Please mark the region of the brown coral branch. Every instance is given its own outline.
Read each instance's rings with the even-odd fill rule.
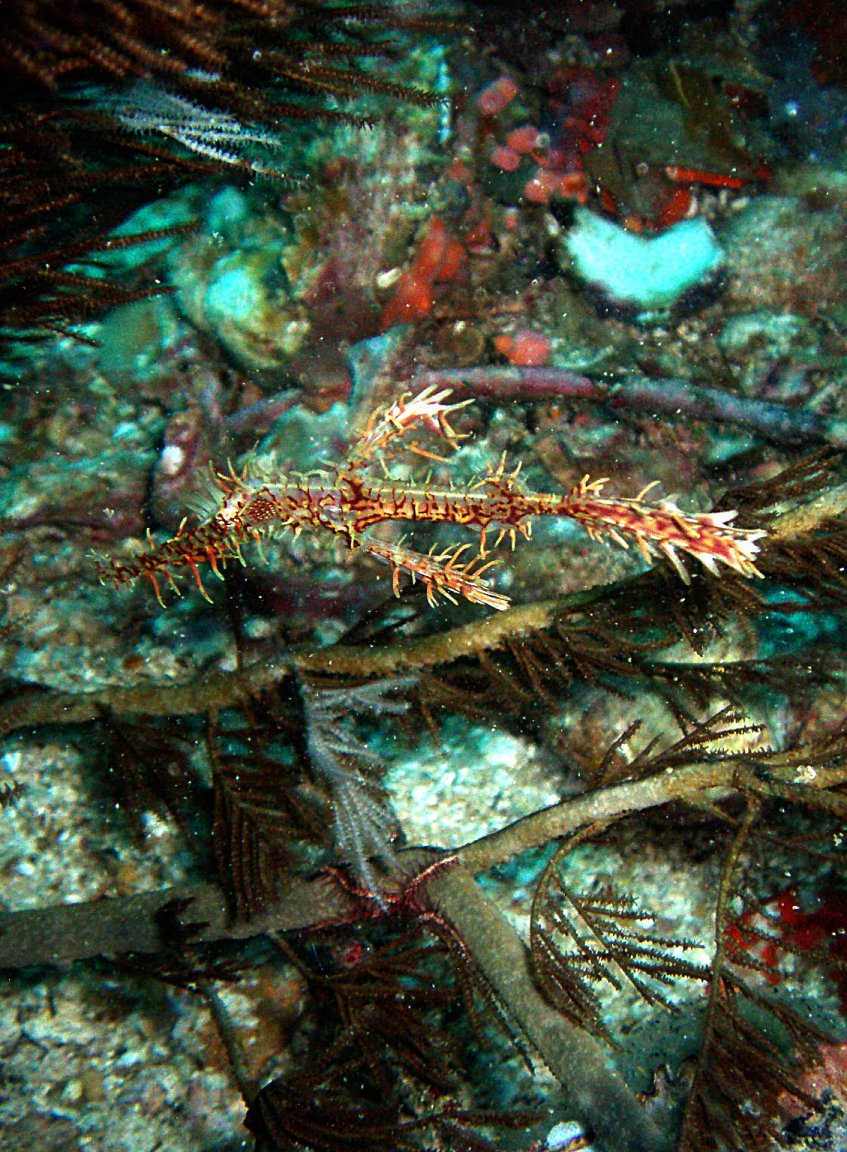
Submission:
[[[847,421],[822,415],[812,410],[741,396],[725,390],[699,385],[680,379],[634,379],[611,383],[586,377],[566,369],[543,367],[497,367],[424,371],[414,378],[415,387],[450,388],[462,393],[499,399],[543,400],[558,399],[609,404],[612,409],[642,413],[657,413],[744,428],[777,445],[828,444],[837,448],[847,447]]]
[[[528,950],[494,904],[483,895],[469,871],[456,867],[435,871],[427,884],[428,895],[461,935],[463,943],[534,1048],[567,1091],[578,1115],[588,1119],[599,1142],[616,1152],[662,1152],[669,1147],[668,1140],[645,1115],[633,1092],[609,1063],[607,1050],[598,1040],[569,1021],[543,998],[533,980]]]
[[[288,878],[284,897],[250,920],[234,921],[229,914],[226,897],[218,885],[210,884],[17,912],[0,912],[0,968],[14,968],[40,963],[59,963],[123,951],[155,951],[163,945],[162,929],[155,916],[169,903],[187,898],[192,901],[184,919],[200,925],[193,939],[207,941],[225,938],[244,938],[270,931],[294,930],[354,918],[359,907],[338,885],[328,885],[325,878]],[[638,780],[605,786],[536,812],[446,855],[455,856],[468,873],[482,873],[522,852],[595,824],[608,824],[629,815],[680,800],[692,802],[707,795],[713,800],[747,787],[743,769],[735,759],[703,761]],[[797,785],[801,778],[805,796],[816,803],[847,783],[847,758],[816,768],[814,777],[803,773],[801,749],[795,758],[779,753],[759,760],[759,784],[766,789],[772,779],[776,796],[785,784]],[[404,874],[413,874],[442,855],[439,850],[410,848],[395,854]],[[439,876],[451,876],[458,869],[435,869]]]

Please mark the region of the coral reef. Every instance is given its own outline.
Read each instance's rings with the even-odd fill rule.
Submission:
[[[5,8],[0,191],[4,205],[0,317],[5,385],[0,391],[0,873],[0,1147],[173,1152],[423,1152],[834,1152],[845,1134],[845,908],[847,535],[843,73],[809,3],[602,0],[554,5],[282,3],[247,0],[26,0]]]

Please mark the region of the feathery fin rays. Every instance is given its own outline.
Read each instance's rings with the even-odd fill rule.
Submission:
[[[483,477],[463,488],[435,488],[428,479],[419,484],[390,479],[384,462],[400,449],[441,460],[408,436],[414,430],[429,432],[455,449],[466,435],[452,428],[451,416],[474,402],[469,399],[450,403],[451,390],[431,386],[416,395],[403,394],[387,407],[374,413],[347,459],[334,471],[273,476],[251,474],[250,468],[213,474],[220,502],[215,514],[191,528],[184,519],[174,536],[158,545],[148,538],[148,547],[128,560],[98,560],[99,578],[121,586],[146,576],[161,604],[162,580],[179,591],[173,570],[188,567],[202,595],[208,600],[199,565],[207,563],[218,577],[230,558],[243,564],[242,543],[260,539],[272,529],[325,532],[344,540],[350,550],[360,550],[392,567],[393,590],[399,595],[401,573],[424,584],[429,604],[461,598],[499,610],[509,607],[509,597],[491,588],[488,574],[497,561],[488,558],[487,533],[497,531],[495,548],[508,536],[513,550],[519,537],[530,539],[533,516],[563,516],[578,521],[595,540],[611,541],[626,549],[633,541],[648,562],[663,555],[687,584],[691,581],[683,557],[692,557],[717,576],[720,563],[746,577],[762,576],[755,563],[764,530],[734,527],[735,511],[685,513],[671,499],[645,500],[655,481],[632,498],[603,496],[607,478],[592,480],[586,475],[566,494],[527,491],[520,482],[520,465],[508,470],[505,454]],[[366,534],[369,527],[384,522],[443,522],[472,527],[480,533],[475,553],[470,544],[455,544],[423,553],[408,547],[403,539],[391,543]]]

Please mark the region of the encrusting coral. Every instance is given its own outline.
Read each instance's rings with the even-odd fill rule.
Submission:
[[[580,522],[594,539],[609,538],[625,548],[634,540],[647,561],[657,554],[666,556],[686,584],[690,580],[679,553],[693,557],[716,575],[719,562],[745,576],[759,576],[755,560],[764,530],[733,527],[734,510],[688,514],[669,500],[644,501],[652,483],[632,499],[601,496],[606,480],[585,477],[567,494],[538,493],[524,490],[519,483],[520,465],[507,472],[505,457],[478,480],[463,488],[439,488],[374,477],[367,471],[412,430],[421,425],[456,448],[459,437],[449,422],[451,414],[468,406],[472,400],[449,403],[450,390],[428,387],[416,396],[404,395],[373,415],[365,433],[336,473],[315,473],[273,477],[251,475],[249,470],[214,477],[224,497],[213,517],[192,528],[183,523],[174,537],[137,555],[133,560],[99,561],[100,578],[124,585],[143,575],[150,580],[161,603],[161,578],[177,588],[173,570],[187,566],[207,600],[198,565],[207,561],[217,575],[228,558],[242,559],[241,544],[251,539],[259,540],[272,528],[290,529],[297,535],[306,528],[327,532],[391,566],[396,595],[402,571],[424,584],[430,605],[442,597],[455,602],[458,596],[501,611],[509,606],[509,597],[491,588],[483,574],[498,562],[487,558],[486,535],[496,529],[498,545],[508,535],[514,548],[518,534],[529,539],[533,516],[565,516]],[[472,527],[480,531],[479,550],[466,559],[471,544],[451,545],[424,553],[365,534],[369,527],[387,521],[448,522]],[[442,460],[412,439],[406,450],[431,459]]]

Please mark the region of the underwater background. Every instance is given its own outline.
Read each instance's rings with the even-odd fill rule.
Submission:
[[[0,1149],[81,1152],[516,1150],[523,1152],[755,1152],[847,1149],[847,706],[843,649],[847,608],[847,16],[838,0],[566,0],[543,4],[222,0],[24,0],[0,7],[0,592]]]

